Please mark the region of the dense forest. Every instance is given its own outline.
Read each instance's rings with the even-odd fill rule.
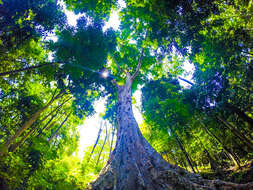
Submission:
[[[253,0],[79,0],[0,0],[0,190],[79,190],[83,189],[104,190],[140,190],[227,189],[253,189],[253,25]],[[97,138],[93,145],[85,148],[82,159],[78,155],[80,135],[77,128],[86,127],[83,122],[96,114],[94,103],[105,102],[105,110],[100,116]],[[137,107],[137,101],[132,95],[136,92],[141,93],[141,104],[138,108],[143,118],[143,123],[137,123],[133,113],[133,107]],[[112,13],[119,14],[120,25],[117,29],[105,28]],[[66,14],[66,10],[79,15],[75,26],[69,24]]]

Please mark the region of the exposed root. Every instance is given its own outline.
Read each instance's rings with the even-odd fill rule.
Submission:
[[[172,168],[166,171],[158,171],[154,168],[150,169],[151,179],[153,186],[149,184],[145,184],[143,176],[140,171],[135,171],[136,175],[136,179],[130,185],[128,180],[121,182],[120,187],[117,183],[117,174],[112,171],[111,167],[109,167],[101,173],[97,180],[90,184],[88,188],[90,190],[122,190],[132,190],[134,185],[134,189],[139,190],[182,190],[249,190],[253,189],[253,183],[242,184],[238,184],[227,182],[220,180],[206,180],[198,175],[190,173],[183,169],[178,167]]]
[[[171,165],[164,160],[151,146],[142,135],[138,127],[138,125],[133,115],[131,100],[131,81],[127,80],[125,85],[118,88],[118,118],[117,141],[113,152],[107,164],[101,172],[98,178],[89,185],[88,189],[97,190],[247,190],[253,189],[253,183],[243,184],[238,184],[230,183],[219,180],[206,180],[198,175],[188,172],[180,167]]]

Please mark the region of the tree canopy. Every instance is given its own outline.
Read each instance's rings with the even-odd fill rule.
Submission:
[[[63,0],[0,0],[0,185],[1,189],[79,189],[92,188],[125,189],[132,187],[159,189],[171,187],[184,189],[197,188],[204,184],[214,189],[209,182],[199,180],[198,175],[209,179],[218,178],[239,183],[248,183],[247,186],[238,186],[214,181],[216,185],[224,188],[224,184],[229,188],[252,187],[252,171],[246,170],[252,164],[253,136],[253,28],[252,23],[253,3],[249,0],[235,0],[231,1],[215,0],[195,1],[169,0],[129,0],[119,1],[107,0],[101,1],[93,0],[85,1]],[[105,110],[100,116],[97,138],[93,145],[85,148],[83,159],[78,157],[79,142],[80,136],[78,130],[87,118],[95,114],[94,104],[102,99],[105,101]],[[158,183],[165,178],[159,172],[166,164],[175,171],[172,182],[167,186],[167,182]],[[105,28],[111,14],[116,12],[119,16],[120,24],[119,29]],[[137,106],[136,101],[142,102],[139,108],[144,121],[138,125],[132,115],[132,108]],[[68,25],[66,10],[80,15],[75,26]],[[133,99],[132,94],[137,91],[142,93],[141,100]],[[184,187],[180,181],[180,172],[184,173]],[[191,72],[186,71],[190,65],[194,68]],[[121,167],[122,174],[117,173]],[[110,180],[115,178],[116,182]]]

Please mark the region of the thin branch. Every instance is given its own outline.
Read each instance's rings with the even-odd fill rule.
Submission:
[[[120,71],[126,74],[126,71],[120,67],[119,63],[117,61],[114,56],[110,53],[110,55],[115,63],[116,63],[117,66]]]
[[[71,111],[63,121],[61,124],[52,135],[49,139],[48,141],[50,144],[53,139],[58,133],[61,128],[68,119],[72,112]]]
[[[192,86],[195,84],[191,82],[190,81],[179,76],[178,75],[178,79],[179,79],[191,85]]]
[[[112,132],[112,136],[110,146],[109,158],[111,156],[113,143],[115,132],[116,126],[114,125],[112,125],[112,129],[113,127]]]
[[[97,136],[97,138],[92,150],[86,164],[87,166],[92,156],[97,145],[100,138],[101,132],[102,134],[102,130],[103,124],[101,120],[100,125],[100,126]]]
[[[104,148],[105,144],[106,143],[108,134],[107,130],[107,126],[105,123],[105,126],[106,132],[104,141],[101,149],[99,153],[98,160],[97,158],[96,166],[98,166],[100,160],[101,154]]]
[[[125,64],[128,70],[129,73],[131,70],[131,68],[126,64]]]
[[[119,86],[114,78],[113,80],[112,78],[112,82],[118,89]]]
[[[57,91],[57,87],[53,93],[51,100],[54,99]]]
[[[42,133],[42,132],[53,119],[58,113],[59,112],[61,107],[67,102],[71,99],[73,98],[71,97],[69,98],[63,102],[52,111],[46,116],[41,120],[38,122],[41,122],[48,118],[52,113],[56,112],[47,123],[39,132],[38,130],[38,134],[37,137],[39,137]]]
[[[137,67],[134,74],[131,76],[131,79],[134,80],[138,74],[141,66],[144,52],[144,47],[142,47],[140,57],[139,58]],[[146,32],[144,42],[146,40],[148,32],[148,30],[146,30]]]
[[[28,70],[30,70],[43,67],[48,66],[50,66],[56,64],[61,64],[56,62],[55,62],[52,62],[48,63],[40,65],[27,67],[20,69],[9,71],[1,73],[0,72],[0,76],[3,76],[11,74],[16,74],[16,73]]]

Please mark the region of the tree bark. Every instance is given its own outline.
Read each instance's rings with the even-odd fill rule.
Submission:
[[[116,145],[106,165],[101,171],[99,177],[94,182],[89,185],[88,189],[99,190],[145,190],[182,189],[188,190],[199,189],[213,190],[218,189],[230,189],[234,188],[241,189],[246,189],[253,188],[253,184],[238,185],[238,184],[229,183],[218,180],[211,181],[202,179],[200,176],[189,172],[177,166],[174,166],[166,162],[152,147],[146,140],[141,133],[138,127],[138,125],[133,115],[131,100],[131,93],[132,79],[127,75],[126,83],[122,86],[118,86],[118,102],[117,116],[118,124]]]
[[[158,166],[161,168],[169,168],[169,166],[162,158],[147,142],[141,134],[136,121],[133,115],[131,100],[131,91],[132,81],[128,75],[126,83],[124,86],[119,86],[118,91],[118,108],[117,112],[118,116],[117,118],[118,124],[117,135],[117,139],[115,147],[108,162],[102,171],[100,176],[96,182],[92,185],[94,189],[115,189],[119,190],[128,189],[138,189],[138,187],[151,187],[154,189],[157,185],[153,183],[150,177],[150,172],[152,169],[154,174]],[[156,165],[157,167],[153,167]]]

